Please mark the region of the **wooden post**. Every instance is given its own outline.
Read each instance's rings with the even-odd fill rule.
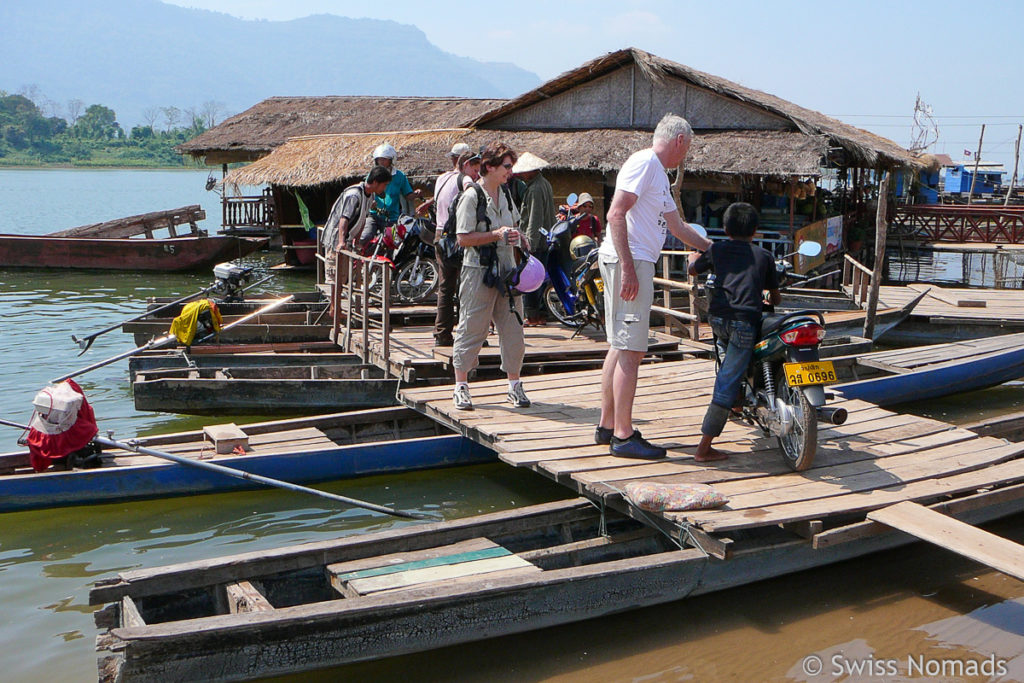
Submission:
[[[1019,124],[1018,129],[1018,136],[1016,140],[1013,172],[1011,176],[1009,188],[1008,188],[1004,202],[1004,206],[1008,206],[1009,204],[1018,170],[1019,157],[1022,131],[1024,131],[1024,124]]]
[[[870,289],[868,295],[868,304],[865,319],[863,336],[868,339],[872,339],[880,285],[883,273],[883,267],[887,234],[887,202],[890,178],[889,170],[885,170],[879,185],[877,204],[875,246],[875,260],[870,281]]]
[[[789,234],[790,238],[795,239],[793,234],[794,230],[795,197],[795,176],[791,176],[789,186]]]
[[[666,279],[670,279],[670,256],[666,254],[662,254],[662,277]],[[671,290],[666,287],[663,290],[663,306],[667,309],[671,309]],[[670,317],[666,315],[664,318],[664,334],[671,334],[672,330]],[[690,292],[691,299],[694,292]]]
[[[985,129],[985,124],[982,124],[978,147],[975,157],[974,173],[973,172],[967,204],[971,205],[979,167],[981,154],[982,145]]]

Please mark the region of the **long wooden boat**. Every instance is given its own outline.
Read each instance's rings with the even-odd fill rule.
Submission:
[[[909,317],[919,302],[926,296],[928,292],[923,292],[902,307],[881,309],[876,312],[874,330],[872,336],[872,341],[877,341],[896,328]],[[854,311],[837,311],[824,313],[828,335],[846,336],[863,334],[866,311],[862,310]]]
[[[132,387],[136,410],[196,414],[280,414],[308,412],[324,412],[396,405],[399,379],[384,377],[382,369],[364,364],[353,354],[331,362],[307,362],[301,365],[258,365],[236,364],[178,369],[157,369],[138,372],[134,376]]]
[[[917,400],[924,400],[986,388],[1024,377],[1024,333],[970,341],[957,342],[838,358],[832,359],[840,378],[849,380],[831,387],[845,397],[860,399],[879,405],[889,405]]]
[[[248,255],[265,243],[263,239],[222,236],[194,236],[160,239],[121,239],[35,236],[0,234],[0,267],[17,268],[90,269],[128,271],[154,271],[169,272],[203,270],[215,264]]]
[[[90,604],[107,606],[96,613],[100,681],[201,680],[231,681],[283,674],[420,651],[563,624],[687,598],[844,560],[912,542],[912,537],[875,528],[858,540],[815,548],[811,542],[764,529],[747,537],[724,561],[697,547],[679,548],[675,538],[581,498],[459,520],[155,568],[127,571],[97,583],[90,593]],[[945,503],[936,508],[973,524],[1020,511],[1020,486]]]
[[[218,337],[220,343],[238,344],[312,342],[329,340],[331,329],[330,320],[326,316],[311,310],[278,313],[273,312],[260,315],[247,322],[222,332]],[[126,322],[121,326],[122,332],[134,335],[134,341],[137,346],[141,346],[150,340],[168,334],[173,317],[159,317]],[[243,315],[227,315],[222,317],[224,325],[237,321]]]
[[[129,374],[133,376],[140,372],[159,370],[198,368],[265,367],[281,367],[343,365],[362,362],[354,354],[335,352],[313,351],[272,351],[198,354],[170,351],[156,350],[139,354],[129,358]]]
[[[217,455],[202,430],[136,439],[138,445],[221,464],[248,472],[299,483],[325,481],[358,476],[492,461],[494,454],[406,408],[388,408],[244,425],[239,428],[249,437],[249,450],[243,455]],[[31,470],[27,452],[0,455],[0,512],[262,488],[249,482],[147,456],[117,451],[105,452],[101,468],[36,473]]]

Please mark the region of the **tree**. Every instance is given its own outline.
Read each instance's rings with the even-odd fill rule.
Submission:
[[[144,123],[151,131],[155,130],[155,124],[161,113],[161,108],[154,106],[145,108],[142,112],[142,119]]]
[[[177,125],[181,118],[181,110],[174,106],[162,107],[161,112],[163,113],[165,125],[168,132],[173,129]]]
[[[97,104],[93,104],[88,107],[83,115],[79,118],[74,127],[80,137],[92,139],[110,139],[123,136],[123,131],[117,121],[115,112],[110,108]]]
[[[203,103],[200,112],[205,128],[208,129],[215,127],[218,118],[223,111],[224,107],[223,103],[217,101],[209,100]]]
[[[71,99],[67,101],[68,121],[73,126],[81,116],[84,106],[84,102],[79,99]]]

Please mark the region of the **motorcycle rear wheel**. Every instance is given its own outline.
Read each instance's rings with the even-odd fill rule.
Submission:
[[[799,387],[792,387],[783,378],[778,387],[778,397],[791,407],[794,415],[794,423],[789,433],[777,438],[787,465],[795,471],[803,471],[811,467],[816,454],[817,442],[817,416],[815,410]]]
[[[436,264],[433,260],[421,258],[409,262],[400,269],[395,280],[395,285],[397,296],[402,302],[415,304],[426,301],[436,290],[438,283],[438,274]]]

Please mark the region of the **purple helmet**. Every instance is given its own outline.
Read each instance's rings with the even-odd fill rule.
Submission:
[[[521,293],[527,293],[532,292],[540,288],[544,282],[546,273],[544,265],[539,260],[530,254],[527,261],[520,270],[515,285],[515,289]]]

